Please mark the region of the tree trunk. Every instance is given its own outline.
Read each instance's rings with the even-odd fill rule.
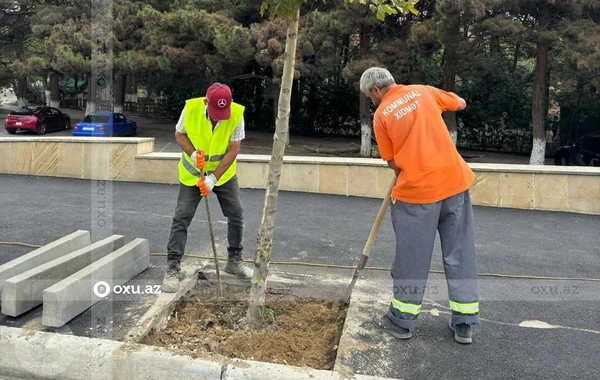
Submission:
[[[96,108],[97,90],[97,77],[94,75],[88,75],[89,80],[88,81],[88,91],[85,112],[86,115],[90,113],[95,112]]]
[[[18,84],[16,93],[18,105],[19,107],[23,107],[27,105],[28,104],[27,97],[27,76],[25,75],[20,75],[18,78]]]
[[[444,41],[445,48],[444,53],[443,80],[442,89],[449,92],[454,92],[456,79],[457,69],[459,58],[457,53],[459,44],[462,38],[460,31],[460,11],[457,4],[449,5],[448,13],[444,18],[445,27],[447,31]],[[445,123],[453,141],[456,145],[457,139],[457,121],[455,112],[444,112],[443,117]]]
[[[59,108],[60,106],[60,98],[59,77],[59,73],[53,71],[50,75],[50,106],[52,107]]]
[[[491,36],[490,39],[490,54],[492,58],[494,58],[501,54],[500,36]]]
[[[363,157],[371,157],[372,126],[372,122],[370,110],[370,100],[361,91],[360,96],[360,109],[361,137],[361,146],[360,155]],[[362,23],[360,27],[359,45],[360,47],[360,59],[368,59],[370,36],[370,25]]]
[[[126,88],[126,81],[127,73],[123,71],[119,71],[116,75],[115,82],[116,89],[115,89],[114,112],[122,113],[124,109],[125,96]]]
[[[298,26],[300,10],[298,6],[294,17],[290,19],[287,32],[284,67],[279,98],[279,111],[276,121],[276,128],[265,196],[265,202],[262,220],[258,235],[254,274],[249,299],[249,308],[247,314],[249,326],[257,326],[261,319],[260,313],[264,303],[271,254],[273,233],[277,201],[283,158],[285,151],[285,144],[289,129],[290,104],[295,66],[297,40],[298,36]]]
[[[533,131],[533,141],[532,150],[530,158],[530,165],[543,165],[545,160],[546,142],[544,123],[547,111],[546,104],[546,96],[548,52],[548,46],[543,42],[537,44],[537,48],[535,77],[533,91],[532,117]],[[547,1],[543,1],[541,5],[541,13],[539,23],[540,30],[546,30],[549,24],[550,15]]]
[[[455,90],[455,86],[457,67],[457,60],[458,60],[455,43],[453,43],[445,48],[445,61],[443,73],[443,82],[442,89],[446,91],[452,92]],[[443,113],[443,118],[453,141],[456,145],[457,139],[457,127],[456,112],[447,111]]]
[[[125,102],[133,102],[137,103],[138,100],[137,95],[137,85],[136,81],[135,74],[131,73],[128,73],[126,77],[126,89]]]
[[[520,39],[519,41],[515,46],[514,54],[513,59],[512,68],[511,66],[510,72],[511,74],[515,72],[517,67],[519,55],[521,44]]]

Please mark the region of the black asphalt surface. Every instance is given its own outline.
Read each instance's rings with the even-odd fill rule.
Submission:
[[[482,326],[477,328],[473,346],[457,346],[441,318],[424,313],[415,337],[408,341],[391,341],[389,353],[373,350],[355,364],[361,373],[408,379],[598,379],[600,343],[600,282],[569,280],[547,280],[480,277]],[[149,240],[151,252],[165,252],[178,190],[178,186],[166,185],[0,175],[0,241],[17,241],[42,245],[80,229],[91,231],[93,242],[112,233],[126,235],[126,241],[141,237]],[[474,207],[479,273],[561,277],[600,278],[600,216]],[[362,251],[381,201],[374,199],[286,192],[280,192],[273,246],[273,260],[280,261],[353,265]],[[57,332],[119,339],[152,302],[153,296],[145,295],[135,299],[115,296],[114,302],[100,302]],[[245,258],[251,257],[256,246],[256,237],[264,202],[262,190],[242,190],[245,213]],[[388,216],[375,243],[368,265],[389,268],[394,257],[395,239]],[[210,246],[205,211],[201,206],[189,232],[187,252],[207,254]],[[153,257],[151,267],[133,281],[140,284],[161,284],[165,257]],[[349,280],[351,271],[327,268],[274,266],[274,268]],[[220,253],[224,255],[226,244],[226,224],[215,199],[210,199]],[[373,294],[374,298],[389,300],[391,284],[388,271],[365,271],[365,277],[382,283],[381,294]],[[41,306],[19,318],[0,317],[0,324],[14,326],[34,325],[39,322]],[[430,285],[439,292],[425,297],[447,307],[443,275],[431,274]],[[0,265],[33,249],[24,247],[0,245]],[[519,323],[529,320],[542,321],[559,328],[539,329],[519,327]],[[432,269],[442,270],[439,244],[436,244]],[[376,343],[384,338],[374,330],[366,340]],[[439,306],[425,302],[423,310]]]

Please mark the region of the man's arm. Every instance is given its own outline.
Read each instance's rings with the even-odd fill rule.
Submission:
[[[392,160],[388,160],[387,163],[390,168],[393,169],[397,177],[399,176],[401,170],[395,163],[393,159]]]
[[[234,142],[230,142],[226,152],[223,158],[220,163],[216,169],[213,174],[218,181],[221,177],[229,168],[232,165],[240,151],[241,145],[241,141],[236,141]]]
[[[177,142],[183,151],[189,155],[190,157],[195,150],[195,149],[187,134],[176,131],[175,134],[175,138]]]
[[[429,89],[434,98],[442,110],[443,111],[459,111],[465,109],[467,105],[465,100],[453,92],[449,92],[430,86],[424,86]]]
[[[175,139],[183,151],[189,156],[191,156],[195,149],[189,138],[186,133],[186,130],[184,124],[185,106],[182,111],[179,119],[176,125]]]

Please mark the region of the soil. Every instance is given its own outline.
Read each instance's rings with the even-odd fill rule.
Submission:
[[[247,295],[227,293],[223,299],[213,296],[207,299],[200,296],[189,297],[179,302],[171,316],[166,328],[146,338],[142,343],[167,348],[178,353],[198,357],[208,354],[219,354],[231,358],[237,358],[329,370],[333,368],[346,313],[341,307],[341,302],[306,299],[276,295],[267,295],[264,305],[275,313],[264,313],[262,326],[254,329],[248,327],[246,321]]]

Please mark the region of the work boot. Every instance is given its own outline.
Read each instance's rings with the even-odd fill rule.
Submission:
[[[162,291],[166,293],[176,293],[179,289],[180,276],[181,270],[180,265],[180,261],[176,260],[168,260],[168,264],[162,286]]]
[[[253,270],[248,267],[242,260],[241,255],[242,250],[238,249],[228,248],[228,260],[224,270],[227,273],[235,275],[241,280],[246,281],[250,281],[253,276]]]
[[[412,337],[411,330],[403,328],[395,324],[388,318],[387,313],[383,314],[380,314],[373,316],[372,321],[376,328],[389,334],[399,339],[408,339]]]
[[[451,319],[449,323],[449,328],[455,333],[454,337],[457,342],[463,344],[468,344],[472,343],[472,335],[471,326],[468,324],[457,324],[453,323]]]

